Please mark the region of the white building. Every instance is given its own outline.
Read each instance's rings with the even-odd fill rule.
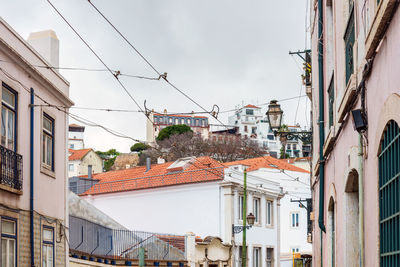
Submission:
[[[304,201],[311,198],[310,185],[309,186],[310,176],[309,172],[285,162],[284,160],[279,160],[269,157],[263,158],[255,158],[227,163],[230,169],[242,169],[246,167],[250,178],[258,179],[262,181],[273,181],[279,183],[283,190],[284,195],[280,202],[280,258],[281,267],[288,267],[292,266],[292,258],[293,252],[312,255],[312,245],[306,241],[311,229],[307,227],[310,225],[306,207],[308,202]],[[305,207],[301,208],[299,202],[291,202],[299,199],[304,200],[302,203]]]
[[[167,163],[159,164],[148,167],[142,166],[125,170],[115,171],[93,175],[99,182],[82,196],[89,200],[92,204],[130,229],[149,231],[167,232],[177,234],[192,232],[201,236],[216,236],[221,238],[224,242],[232,244],[233,266],[240,266],[239,250],[242,243],[242,233],[232,235],[233,225],[242,225],[243,195],[243,174],[240,170],[230,169],[214,160],[207,157],[181,159],[173,163]],[[247,238],[249,266],[262,267],[277,266],[280,254],[279,235],[279,199],[283,196],[280,183],[252,176],[248,178],[248,195],[247,210],[256,216],[256,224],[247,231]],[[275,161],[280,161],[269,157]]]
[[[103,162],[101,158],[91,149],[83,149],[75,150],[69,149],[68,154],[68,177],[72,177],[88,175],[89,173],[93,174],[95,173],[99,173],[103,171]]]
[[[84,143],[84,132],[85,128],[86,127],[75,124],[71,124],[69,125],[68,140],[68,147],[69,149],[78,150],[83,149],[85,148]]]
[[[260,146],[268,148],[270,155],[277,158],[280,156],[280,151],[282,146],[279,137],[275,137],[273,131],[269,127],[268,119],[266,115],[266,111],[261,108],[254,105],[249,104],[237,109],[234,114],[228,118],[228,124],[233,127],[237,127],[237,133],[243,137],[252,139],[258,142]],[[305,157],[310,155],[311,148],[309,144],[303,147],[303,142],[298,139],[287,140],[286,153],[291,157]],[[290,132],[297,132],[302,130],[300,126],[296,125],[297,126],[288,126]]]

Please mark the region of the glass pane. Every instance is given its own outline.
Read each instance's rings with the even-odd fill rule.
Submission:
[[[2,220],[1,225],[1,229],[3,234],[8,234],[15,235],[15,222],[6,220]]]
[[[43,245],[42,250],[42,267],[47,267],[47,246],[45,245]]]
[[[6,115],[7,111],[6,108],[2,107],[1,118],[1,145],[5,146],[6,140],[6,121],[7,117]]]
[[[53,265],[53,248],[52,246],[48,246],[47,253],[47,263],[48,265],[46,266],[52,267]]]
[[[47,136],[47,142],[46,146],[47,144],[46,150],[47,148],[47,162],[45,162],[49,165],[52,165],[52,138],[49,136]]]
[[[9,252],[8,259],[9,263],[8,267],[14,267],[15,265],[15,240],[11,239],[8,240],[9,248]]]
[[[46,163],[46,136],[47,135],[43,134],[42,143],[42,162],[45,163]]]
[[[47,241],[53,241],[53,231],[52,229],[48,229],[44,228],[43,231],[43,239]]]
[[[296,226],[299,226],[299,215],[300,214],[296,213]]]
[[[2,250],[2,259],[6,259],[7,251],[7,240],[2,238],[1,242]],[[2,265],[0,266],[5,267],[6,267],[6,261],[2,261]]]
[[[53,131],[52,126],[53,122],[45,116],[43,116],[43,128],[49,132],[50,133],[54,132]]]
[[[12,107],[15,108],[15,95],[12,93],[7,89],[3,87],[2,94],[2,101]]]
[[[15,120],[15,116],[13,111],[8,110],[8,115],[7,132],[7,147],[12,150],[14,147],[14,138]]]

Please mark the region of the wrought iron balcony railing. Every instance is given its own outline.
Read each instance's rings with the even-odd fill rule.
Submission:
[[[21,191],[23,183],[23,157],[17,153],[13,151],[2,146],[0,146],[0,184],[5,185],[17,190]]]

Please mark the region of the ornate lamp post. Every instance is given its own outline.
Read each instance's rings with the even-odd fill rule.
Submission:
[[[243,206],[243,225],[241,226],[236,226],[232,223],[232,235],[242,232],[243,232],[242,247],[242,267],[246,267],[247,259],[247,255],[246,234],[246,230],[251,228],[254,224],[255,220],[255,216],[251,213],[249,213],[246,218],[247,210],[247,172],[248,171],[244,170],[244,179]],[[246,225],[246,224],[246,219],[248,223],[248,225]]]
[[[312,141],[312,131],[301,131],[297,132],[283,131],[281,129],[282,118],[283,112],[280,107],[277,100],[271,100],[266,113],[267,117],[268,117],[269,125],[275,136],[279,136],[281,141],[283,145],[286,146],[286,141],[291,140],[300,139],[303,143],[310,144]],[[284,148],[284,155],[285,153],[285,147]]]

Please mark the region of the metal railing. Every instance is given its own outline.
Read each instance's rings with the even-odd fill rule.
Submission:
[[[79,252],[100,257],[115,259],[128,259],[132,260],[139,259],[139,249],[144,248],[146,252],[146,258],[154,260],[185,260],[185,236],[138,231],[134,231],[122,229],[112,229],[75,216],[69,216],[69,244],[71,251]]]
[[[18,190],[22,190],[23,180],[23,157],[17,153],[13,151],[2,146],[0,146],[0,169],[1,167],[0,175],[1,173],[0,180],[0,184],[2,184]]]
[[[224,167],[217,167],[213,168],[206,168],[197,170],[172,172],[166,174],[160,175],[143,177],[128,179],[106,182],[101,182],[94,184],[92,188],[87,191],[86,194],[93,194],[100,193],[121,191],[165,186],[208,181],[213,181],[218,180],[223,178],[224,174]]]

